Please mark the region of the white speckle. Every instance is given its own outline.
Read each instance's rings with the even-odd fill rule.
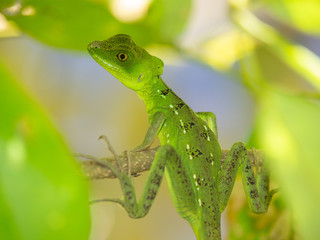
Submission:
[[[211,165],[214,165],[214,162],[212,160]]]
[[[190,159],[192,160],[193,159],[192,155],[189,155]]]
[[[180,119],[181,126],[184,126],[184,124],[182,120]]]
[[[164,123],[164,127],[166,127],[166,123]]]
[[[199,187],[197,189],[199,192]]]
[[[184,128],[183,133],[186,134],[186,130]]]
[[[162,95],[161,95],[165,100],[166,96]]]
[[[190,147],[188,143],[186,146],[187,149],[190,149]]]
[[[207,130],[207,126],[205,125],[204,124],[204,129]]]
[[[169,134],[166,135],[168,139],[169,135]]]
[[[198,199],[199,205],[200,207],[201,205],[201,199],[200,198]]]
[[[173,105],[170,104],[170,106],[169,104],[170,108],[173,108]]]
[[[201,178],[201,181],[205,180],[203,179],[205,178]]]
[[[177,116],[178,114],[178,112],[176,110],[174,111]]]
[[[210,141],[210,137],[208,135],[207,140],[208,141]]]
[[[160,93],[160,90],[158,88],[157,92]]]
[[[213,157],[213,155],[214,154],[210,153],[210,156]]]
[[[193,178],[196,179],[196,174],[193,174]]]
[[[170,142],[168,138],[167,143],[169,143]]]
[[[198,184],[195,180],[195,185],[198,186]]]

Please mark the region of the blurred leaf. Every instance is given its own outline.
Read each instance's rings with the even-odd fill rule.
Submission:
[[[89,43],[95,40],[103,40],[119,33],[125,33],[131,35],[140,45],[144,45],[155,42],[162,43],[172,43],[179,33],[183,30],[189,15],[191,4],[191,0],[181,0],[177,1],[161,0],[155,0],[151,3],[146,15],[139,20],[129,23],[124,23],[115,18],[111,12],[109,5],[111,0],[107,0],[103,3],[99,1],[81,0],[26,0],[22,2],[21,10],[11,15],[7,15],[7,19],[15,22],[20,28],[24,32],[45,43],[53,46],[80,50],[84,51]]]
[[[192,1],[190,0],[174,0],[176,1],[168,0],[154,0],[154,4],[152,6],[152,14],[155,15],[149,18],[155,18],[154,24],[151,25],[152,28],[156,28],[154,30],[155,33],[159,32],[161,36],[158,36],[159,39],[155,39],[155,42],[161,42],[160,39],[165,39],[164,41],[168,43],[172,43],[175,39],[179,33],[181,33],[185,26],[189,18],[190,13],[191,9],[191,5]],[[159,20],[156,19],[159,18]]]
[[[226,70],[230,69],[234,63],[255,49],[255,43],[254,39],[241,31],[235,29],[221,35],[211,39],[204,43],[201,49],[196,49],[195,55],[199,57],[208,64],[214,67],[215,69]]]
[[[244,191],[241,175],[238,171],[238,175],[226,210],[226,217],[228,222],[228,226],[230,230],[227,239],[234,240],[253,240],[270,239],[274,240],[289,239],[285,237],[290,234],[290,221],[283,202],[281,198],[281,192],[274,195],[270,204],[267,212],[263,214],[254,214],[249,208],[247,198]],[[270,189],[274,189],[273,183],[271,183]]]
[[[75,161],[55,130],[38,107],[20,88],[0,64],[0,93],[1,97],[0,106],[1,115],[0,120],[0,219],[0,239],[22,239],[26,240],[49,239],[88,239],[89,223],[89,216],[87,187]]]
[[[285,22],[289,25],[292,25],[299,29],[300,31],[305,32],[320,34],[320,16],[319,12],[320,6],[320,0],[303,0],[305,1],[297,0],[265,0],[267,7],[271,8],[274,14],[280,19]]]
[[[14,5],[15,0],[2,0],[0,3],[0,10],[2,10],[3,9],[11,6]]]
[[[290,230],[290,222],[288,214],[284,209],[278,195],[274,196],[270,206],[267,213],[261,214],[255,214],[250,211],[247,201],[243,193],[238,193],[244,190],[240,186],[236,186],[233,190],[239,189],[236,194],[234,193],[228,204],[227,212],[228,224],[230,231],[227,239],[234,240],[257,240],[266,239],[279,240],[288,239],[288,237],[291,233]],[[242,184],[242,180],[240,180],[238,185]]]
[[[269,89],[263,96],[260,114],[258,116],[258,130],[259,140],[270,162],[273,172],[281,186],[281,191],[292,209],[295,216],[296,225],[305,239],[315,239],[314,236],[320,236],[320,230],[318,223],[320,212],[318,205],[320,201],[320,190],[319,186],[320,178],[320,150],[319,146],[320,126],[320,108],[319,103],[312,102],[302,98],[288,95]]]
[[[250,35],[262,43],[265,44],[266,48],[282,60],[286,64],[297,72],[307,80],[311,84],[319,90],[320,90],[320,59],[316,55],[306,48],[299,45],[295,45],[291,43],[283,37],[274,29],[266,24],[263,23],[259,20],[252,14],[248,11],[237,8],[237,6],[233,6],[232,16],[234,21],[237,25]]]

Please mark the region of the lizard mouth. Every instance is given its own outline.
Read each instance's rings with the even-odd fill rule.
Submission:
[[[103,43],[99,41],[95,41],[91,43],[90,43],[87,48],[89,53],[95,61],[99,63],[102,67],[111,72],[118,72],[120,71],[118,67],[115,65],[110,63],[104,59],[102,51],[103,51],[101,46],[102,44]]]

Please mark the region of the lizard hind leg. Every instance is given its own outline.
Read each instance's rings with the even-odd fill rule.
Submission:
[[[260,167],[260,170],[257,170],[255,174],[253,165],[249,157],[248,151],[244,143],[238,142],[233,145],[219,173],[218,180],[218,189],[220,200],[220,211],[222,212],[225,208],[229,199],[235,180],[238,169],[241,168],[242,180],[244,188],[250,208],[253,212],[258,214],[266,212],[268,208],[270,202],[273,195],[277,190],[269,191],[269,174],[264,164]],[[258,168],[257,163],[256,166]]]

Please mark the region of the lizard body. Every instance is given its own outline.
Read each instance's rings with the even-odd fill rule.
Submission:
[[[269,192],[268,175],[263,166],[255,177],[245,144],[239,142],[234,144],[221,169],[221,150],[217,138],[217,131],[214,113],[196,113],[165,84],[161,78],[163,63],[160,59],[151,55],[145,50],[136,45],[129,35],[120,34],[103,41],[95,41],[88,46],[88,50],[91,55],[98,63],[112,74],[127,87],[135,91],[144,102],[148,113],[150,126],[143,143],[132,151],[138,151],[148,148],[158,135],[161,145],[156,154],[141,197],[137,203],[132,180],[122,169],[117,169],[110,165],[106,164],[115,174],[119,178],[124,195],[124,199],[107,199],[101,200],[116,202],[123,206],[128,213],[130,217],[137,218],[145,216],[150,208],[158,190],[165,169],[165,173],[173,202],[178,214],[189,222],[198,240],[221,240],[220,221],[221,214],[225,208],[232,190],[238,168],[241,168],[244,186],[251,210],[257,213],[262,213],[266,211],[274,191]]]

